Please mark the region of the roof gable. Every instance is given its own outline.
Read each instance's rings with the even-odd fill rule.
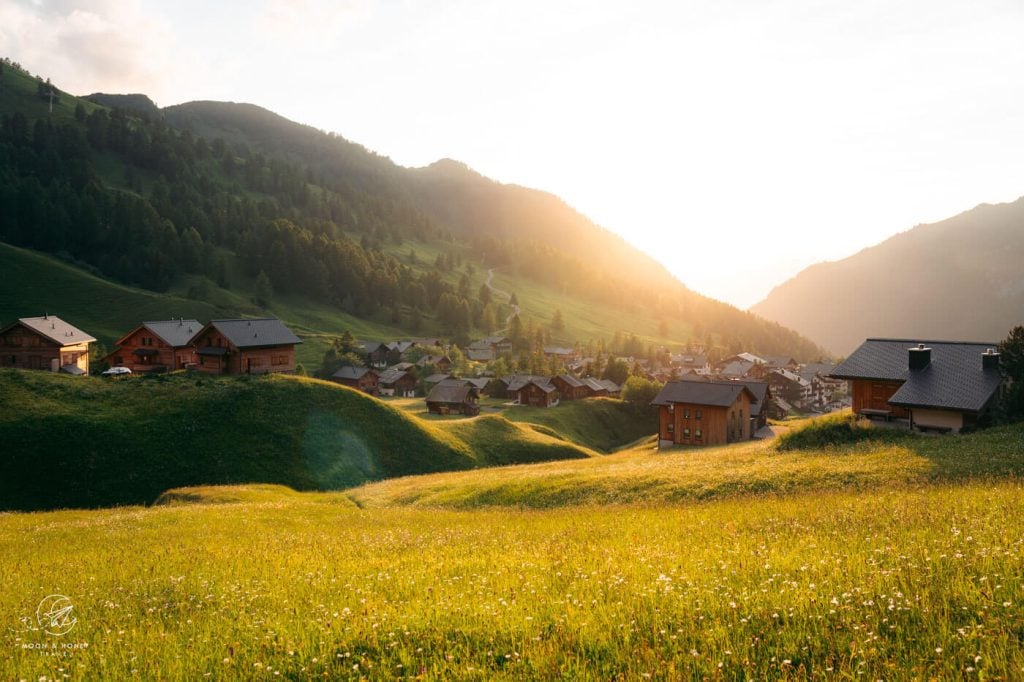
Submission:
[[[96,339],[76,327],[53,315],[47,315],[40,317],[20,318],[15,322],[0,330],[1,334],[19,324],[35,333],[40,335],[61,346],[95,342]]]
[[[890,404],[911,407],[926,407],[970,411],[981,411],[998,389],[1002,379],[998,369],[983,369],[981,356],[984,351],[997,345],[992,343],[894,339],[868,339],[846,360],[834,369],[830,376],[840,379],[866,379],[900,381],[904,383],[889,400]],[[919,370],[909,370],[908,350],[921,342],[931,348],[929,365]]]
[[[747,394],[753,404],[757,401],[757,397],[742,382],[726,381],[712,381],[706,382],[684,381],[674,381],[666,384],[651,405],[668,405],[672,403],[683,403],[716,407],[728,407],[734,404],[741,394]]]
[[[203,326],[198,320],[180,318],[176,320],[156,321],[145,322],[139,327],[147,329],[162,340],[168,345],[174,347],[180,347],[187,346],[192,339]],[[129,334],[123,338],[128,339]]]
[[[252,318],[250,319],[226,319],[212,320],[195,336],[198,336],[208,328],[214,328],[224,336],[233,345],[237,348],[246,348],[298,344],[303,342],[296,335],[277,318]]]

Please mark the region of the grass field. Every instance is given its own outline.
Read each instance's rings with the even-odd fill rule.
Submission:
[[[425,422],[357,391],[320,381],[278,375],[259,377],[218,377],[171,375],[120,380],[69,377],[42,372],[0,370],[0,509],[41,509],[70,506],[85,507],[150,503],[168,488],[211,483],[280,483],[299,489],[338,489],[386,477],[505,464],[593,456],[593,452],[525,425],[511,423],[498,416],[485,416],[463,423]]]
[[[1024,521],[1019,513],[1024,491],[1015,481],[865,492],[844,492],[666,507],[589,507],[542,511],[480,510],[356,509],[340,494],[277,494],[272,490],[217,492],[209,505],[198,490],[189,504],[165,507],[0,515],[4,551],[0,556],[0,617],[11,626],[0,633],[0,677],[7,679],[539,679],[1018,679],[1023,675]],[[78,624],[61,638],[33,630],[37,603],[52,592],[70,597]]]

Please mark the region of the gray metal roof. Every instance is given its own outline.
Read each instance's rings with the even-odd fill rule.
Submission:
[[[674,381],[666,384],[651,405],[667,405],[671,403],[683,403],[719,407],[728,407],[734,403],[744,391],[750,396],[752,403],[758,399],[741,381],[713,381],[705,382],[683,381]]]
[[[409,375],[409,372],[401,369],[391,368],[384,371],[379,374],[379,383],[386,385],[391,385],[402,379],[404,377]]]
[[[429,393],[426,398],[426,402],[449,403],[465,403],[470,396],[479,398],[479,394],[476,388],[466,383],[457,383],[442,382],[434,387]]]
[[[0,331],[1,334],[19,323],[25,327],[41,335],[62,346],[95,342],[96,339],[74,326],[53,315],[47,315],[42,317],[20,318]]]
[[[332,375],[333,378],[347,380],[358,380],[362,378],[368,373],[377,374],[373,370],[365,367],[346,366],[341,368]]]
[[[981,355],[985,350],[996,347],[997,343],[935,341],[915,339],[868,339],[842,363],[832,371],[831,376],[840,379],[870,379],[905,382],[889,401],[892,405],[971,411],[981,411],[996,392],[1001,382],[999,369],[983,370]],[[910,371],[908,355],[909,349],[922,343],[931,349],[930,363],[923,369]]]
[[[576,388],[583,387],[585,384],[579,379],[569,374],[562,374],[557,377],[571,387]]]
[[[154,321],[144,322],[142,326],[148,329],[170,346],[175,347],[187,346],[192,339],[204,325],[194,319],[176,319],[178,320]]]
[[[277,318],[254,318],[250,319],[225,319],[211,320],[206,327],[213,327],[222,334],[237,348],[246,348],[297,344],[302,342],[296,335]]]

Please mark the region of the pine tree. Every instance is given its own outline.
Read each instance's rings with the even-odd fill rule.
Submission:
[[[257,305],[265,308],[268,306],[273,294],[273,287],[270,280],[265,271],[260,270],[256,280],[255,291],[255,301]]]

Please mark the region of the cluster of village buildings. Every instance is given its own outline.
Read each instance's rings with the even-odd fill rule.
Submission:
[[[870,338],[840,365],[799,363],[791,357],[762,357],[743,352],[712,366],[704,354],[672,354],[668,366],[638,359],[633,362],[648,378],[665,383],[653,404],[659,408],[659,446],[723,444],[751,438],[772,419],[794,412],[826,411],[844,406],[865,417],[900,422],[921,430],[956,432],[977,425],[998,401],[1002,380],[995,344]],[[477,415],[481,395],[501,399],[512,405],[554,407],[564,400],[619,396],[622,387],[612,381],[583,375],[591,360],[568,348],[547,347],[544,354],[560,359],[567,371],[554,376],[525,375],[459,377],[449,355],[413,353],[415,348],[447,348],[442,339],[433,338],[362,344],[366,367],[342,366],[329,379],[372,395],[412,397],[424,386],[428,410],[440,414]],[[213,374],[258,374],[296,371],[295,346],[302,341],[277,318],[216,319],[206,323],[182,318],[141,323],[125,333],[103,361],[110,366],[145,373],[184,369]],[[22,318],[0,328],[0,366],[84,375],[89,373],[89,347],[96,339],[57,316]],[[504,337],[487,337],[467,347],[468,359],[483,363],[511,352],[512,342]]]

